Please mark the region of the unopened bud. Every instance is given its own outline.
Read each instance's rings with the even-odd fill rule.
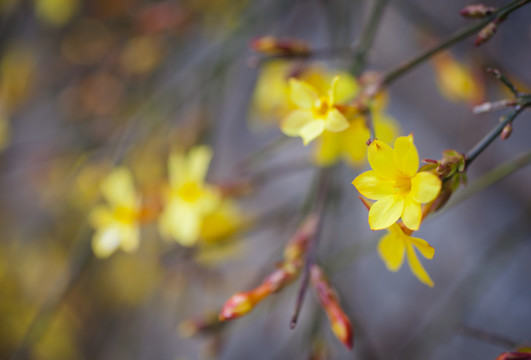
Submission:
[[[512,125],[513,124],[508,123],[503,129],[500,135],[500,138],[503,140],[505,140],[509,138],[512,133],[513,128]]]
[[[319,221],[319,217],[315,214],[311,214],[304,220],[286,246],[284,252],[284,258],[286,262],[289,262],[301,258],[304,253],[306,253],[307,247],[310,239],[315,233]]]
[[[330,322],[331,328],[335,335],[344,345],[350,349],[353,347],[353,332],[350,320],[344,312],[339,304],[339,300],[334,290],[320,267],[314,264],[311,269],[311,278],[312,284],[317,293],[321,305],[325,311]]]
[[[497,8],[490,7],[480,4],[477,4],[473,5],[469,5],[462,9],[460,12],[461,15],[466,18],[473,18],[478,19],[483,18],[492,14],[496,9]]]
[[[246,314],[252,310],[254,306],[254,301],[252,301],[252,298],[249,293],[240,292],[233,295],[224,305],[219,316],[220,321],[232,320],[236,318],[240,317]]]
[[[492,21],[482,28],[478,34],[475,40],[475,46],[479,46],[488,41],[495,33],[497,29],[498,24],[496,22]]]
[[[271,36],[263,36],[252,41],[251,46],[255,51],[271,56],[285,55],[286,56],[306,56],[310,54],[311,50],[310,46],[305,41],[298,39],[281,39]]]
[[[504,352],[495,359],[498,360],[531,360],[531,353],[527,352]]]

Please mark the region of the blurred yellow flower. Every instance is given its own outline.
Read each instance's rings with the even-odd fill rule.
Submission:
[[[139,236],[138,219],[140,212],[140,203],[139,198],[135,192],[132,175],[130,171],[124,167],[120,167],[113,170],[104,180],[101,185],[101,191],[104,198],[107,202],[107,205],[98,205],[91,212],[89,217],[92,225],[95,229],[95,232],[92,243],[94,253],[97,257],[104,258],[109,256],[120,247],[127,252],[133,252],[138,248],[139,242]]]
[[[384,262],[388,270],[395,272],[399,270],[403,264],[404,254],[406,252],[409,266],[413,274],[423,283],[431,287],[434,285],[432,280],[420,262],[415,251],[415,247],[426,259],[432,259],[434,255],[434,248],[430,245],[425,240],[407,235],[398,224],[395,223],[388,227],[388,234],[382,237],[378,245],[378,252],[381,258]]]
[[[15,45],[5,50],[0,63],[0,104],[3,110],[9,115],[24,103],[30,95],[35,82],[37,62],[34,52],[28,47],[21,45]]]
[[[289,82],[291,100],[297,105],[298,109],[291,112],[281,123],[281,129],[286,135],[294,137],[298,136],[302,137],[304,144],[306,145],[323,133],[324,129],[334,132],[339,132],[348,128],[349,124],[346,118],[336,107],[336,94],[337,84],[340,78],[335,76],[326,95],[321,93],[314,87],[306,82],[291,78]]]
[[[457,61],[450,53],[446,52],[440,54],[433,58],[433,62],[436,75],[436,83],[439,90],[447,99],[456,102],[460,101],[473,104],[477,104],[483,101],[485,91],[481,79],[467,66]]]
[[[198,146],[189,150],[187,155],[181,152],[172,153],[169,160],[169,174],[170,188],[168,193],[165,207],[159,219],[159,229],[162,235],[167,238],[172,238],[184,246],[191,246],[195,244],[200,236],[202,224],[206,215],[210,213],[220,204],[220,194],[216,188],[205,183],[205,179],[212,156],[212,150],[205,146]]]
[[[314,159],[317,164],[323,166],[329,166],[342,159],[352,166],[358,166],[363,165],[366,161],[367,145],[367,141],[370,137],[370,133],[365,123],[365,119],[361,116],[355,116],[350,122],[350,126],[345,131],[337,133],[325,131],[319,139],[314,152]],[[378,138],[385,142],[390,142],[394,140],[399,133],[399,124],[391,117],[387,116],[381,112],[377,111],[372,114],[373,124]]]
[[[405,225],[412,230],[417,230],[422,220],[421,204],[429,202],[435,199],[439,193],[441,186],[441,180],[435,175],[429,172],[418,172],[419,160],[417,150],[413,142],[413,135],[396,138],[394,149],[380,140],[375,140],[368,146],[368,160],[373,170],[364,172],[354,179],[353,184],[362,195],[373,200],[377,200],[371,207],[369,211],[369,224],[372,230],[384,229],[392,225],[401,217]]]
[[[37,17],[42,21],[55,26],[61,26],[66,24],[72,17],[79,8],[79,0],[35,0],[35,12]]]

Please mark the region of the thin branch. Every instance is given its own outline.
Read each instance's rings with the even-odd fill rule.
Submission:
[[[359,39],[360,39],[359,43],[355,48],[355,55],[352,67],[352,72],[355,76],[359,75],[365,66],[367,54],[372,46],[377,30],[381,21],[384,9],[387,4],[387,0],[376,0],[371,12],[369,19],[363,28]]]
[[[317,196],[314,203],[314,213],[317,214],[319,221],[317,229],[310,240],[306,257],[305,266],[301,283],[296,300],[294,312],[291,318],[290,325],[291,329],[295,328],[297,323],[299,314],[302,307],[307,290],[310,277],[310,268],[315,263],[316,257],[318,240],[321,232],[324,213],[323,211],[328,197],[329,187],[329,174],[330,168],[322,169],[319,175],[317,190]]]
[[[511,124],[514,120],[525,108],[524,106],[517,106],[512,113],[508,116],[494,128],[480,141],[469,151],[465,154],[466,164],[466,168],[474,161],[476,157],[488,147],[500,134],[506,125]]]
[[[531,2],[531,0],[513,0],[512,2],[494,12],[491,16],[487,17],[475,24],[464,28],[454,33],[437,45],[429,49],[417,56],[385,74],[382,81],[382,86],[388,86],[406,73],[427,60],[434,55],[471,36],[476,33],[493,20],[499,17],[505,17],[513,11]]]

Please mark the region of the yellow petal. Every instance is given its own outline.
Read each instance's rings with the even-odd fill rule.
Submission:
[[[365,197],[373,200],[377,200],[391,196],[394,194],[394,182],[384,179],[378,176],[375,171],[366,171],[355,178],[352,183],[361,194]]]
[[[301,130],[300,135],[303,139],[304,145],[306,145],[323,133],[323,132],[325,128],[325,121],[323,120],[314,120],[305,125]]]
[[[369,211],[369,224],[372,230],[379,230],[384,229],[390,226],[396,222],[400,217],[403,211],[404,207],[404,201],[403,197],[390,196],[381,199],[375,202],[371,207]]]
[[[442,184],[440,179],[435,175],[431,173],[427,172],[419,172],[412,178],[411,183],[411,195],[413,199],[420,203],[426,203],[431,201],[435,199],[439,193]]]
[[[421,205],[410,196],[405,196],[404,209],[402,215],[402,220],[405,226],[412,230],[418,230],[422,218]]]
[[[299,110],[295,110],[290,113],[281,123],[281,128],[282,132],[288,136],[296,137],[300,135],[302,128],[310,122],[314,120],[312,111]]]
[[[354,77],[347,73],[348,72],[344,72],[339,74],[339,79],[335,85],[333,94],[334,98],[334,104],[342,104],[347,102],[351,100],[359,91],[359,87]]]
[[[189,150],[188,157],[188,181],[194,181],[199,183],[203,183],[207,173],[213,154],[211,149],[207,146],[197,146]]]
[[[117,224],[110,224],[112,225],[102,228],[98,229],[94,235],[92,242],[92,246],[95,256],[101,258],[106,258],[110,256],[120,245],[121,240],[120,231],[120,226]]]
[[[92,209],[89,215],[89,221],[91,225],[95,228],[100,228],[105,226],[109,224],[113,221],[113,216],[111,210],[107,206],[103,205],[98,205]]]
[[[340,146],[340,139],[342,134],[335,133],[327,131],[324,131],[319,140],[314,152],[314,160],[318,165],[323,166],[328,166],[333,164],[337,161],[340,154],[341,147]]]
[[[395,179],[398,175],[394,162],[394,152],[392,148],[388,145],[380,140],[375,140],[368,146],[368,161],[372,168],[377,174],[379,176],[386,179]]]
[[[309,110],[311,109],[314,103],[318,98],[317,91],[311,86],[305,82],[298,80],[294,78],[290,78],[289,82],[290,92],[290,97],[293,103],[295,103],[300,109]]]
[[[387,143],[392,143],[400,132],[400,127],[397,121],[393,118],[383,113],[377,111],[373,111],[373,122],[376,133],[379,139]]]
[[[419,165],[419,158],[417,150],[413,142],[413,135],[399,137],[395,140],[394,147],[394,161],[397,168],[405,175],[411,177],[415,175],[418,169]]]
[[[405,251],[405,247],[402,239],[398,236],[392,233],[387,233],[380,241],[378,245],[378,252],[381,258],[384,262],[388,270],[394,272],[398,271],[402,265]]]
[[[191,246],[195,244],[199,236],[201,221],[201,215],[194,208],[184,205],[177,201],[171,201],[166,207],[159,220],[159,229],[164,237],[170,237],[179,243],[184,246]]]
[[[331,105],[335,104],[335,100],[336,96],[338,82],[339,80],[339,76],[335,76],[332,80],[328,93],[329,98],[329,102]]]
[[[168,162],[168,171],[170,186],[174,187],[178,186],[188,181],[186,177],[186,161],[184,153],[180,151],[176,151],[171,153]]]
[[[435,286],[434,285],[432,280],[420,262],[413,248],[412,244],[408,243],[406,245],[408,261],[409,266],[413,274],[423,283],[431,287]]]
[[[103,195],[108,202],[113,205],[118,205],[132,208],[136,207],[136,201],[137,201],[131,172],[126,167],[118,167],[111,172],[104,180],[101,185],[101,190]]]
[[[424,257],[428,259],[432,259],[434,255],[434,248],[426,241],[420,238],[410,237],[409,238],[411,242],[421,253]]]
[[[327,112],[326,127],[326,129],[333,132],[339,132],[343,131],[349,127],[349,123],[341,112],[340,112],[335,108],[334,108]]]
[[[122,225],[120,229],[121,241],[121,248],[125,251],[130,253],[134,252],[138,249],[139,245],[139,231],[137,225]]]
[[[342,137],[341,145],[345,159],[352,165],[361,165],[367,161],[367,141],[370,137],[369,131],[365,125],[365,122],[363,118],[357,118],[352,120],[349,127],[345,131],[341,133]]]

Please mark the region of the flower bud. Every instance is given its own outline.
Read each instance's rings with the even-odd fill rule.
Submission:
[[[493,21],[489,23],[484,27],[480,31],[477,36],[475,40],[475,46],[479,46],[488,41],[495,33],[498,25],[497,22]]]
[[[339,300],[334,290],[320,267],[314,264],[311,269],[311,278],[312,284],[317,293],[321,305],[325,311],[329,320],[331,328],[335,335],[344,345],[350,349],[353,347],[353,332],[350,320],[344,312],[339,304]]]
[[[513,129],[512,124],[508,123],[503,129],[500,135],[500,137],[503,141],[504,140],[508,139],[511,134]]]
[[[233,295],[224,305],[219,316],[220,321],[232,320],[236,318],[240,317],[246,314],[252,310],[255,304],[250,293],[251,292],[240,292]]]
[[[468,18],[480,19],[490,15],[496,10],[496,8],[490,7],[480,4],[476,4],[474,5],[469,5],[464,8],[460,11],[460,13],[463,17]]]
[[[315,233],[317,229],[318,221],[318,216],[314,214],[310,214],[302,223],[297,230],[286,246],[284,252],[284,261],[289,262],[301,258],[306,252],[308,243],[310,239]]]
[[[527,352],[504,352],[495,359],[498,360],[531,360],[531,353]]]
[[[263,36],[252,41],[251,46],[254,51],[270,56],[306,56],[310,54],[311,50],[310,46],[306,42],[299,39],[280,39],[273,36]]]

